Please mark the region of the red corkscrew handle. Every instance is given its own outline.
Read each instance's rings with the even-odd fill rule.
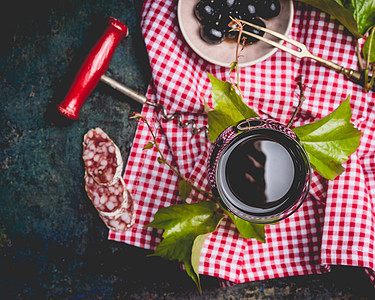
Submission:
[[[110,17],[108,21],[108,26],[103,34],[88,55],[77,74],[65,98],[57,107],[62,114],[67,117],[74,120],[78,119],[80,109],[85,101],[97,85],[101,77],[107,70],[115,50],[122,39],[128,35],[128,30],[126,25],[114,18]]]

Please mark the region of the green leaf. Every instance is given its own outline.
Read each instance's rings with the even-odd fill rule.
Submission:
[[[183,201],[187,200],[186,199],[190,194],[192,190],[192,183],[187,180],[180,180],[178,184],[179,195],[181,196]]]
[[[199,264],[201,252],[202,248],[207,237],[208,237],[209,233],[205,234],[203,234],[196,237],[193,244],[192,251],[191,259],[192,271],[188,271],[188,268],[187,271],[188,275],[192,278],[196,276],[197,278],[196,283],[199,291],[201,294],[201,287],[199,277]]]
[[[370,63],[375,63],[375,26],[370,30],[370,34],[369,36],[366,40],[363,46],[363,56],[367,62],[368,61]]]
[[[340,163],[348,160],[349,155],[356,151],[359,145],[359,141],[362,134],[359,130],[355,129],[353,124],[350,123],[351,115],[349,96],[338,108],[329,115],[315,122],[299,127],[293,129],[299,138],[307,153],[312,167],[324,177],[328,179],[333,180],[345,170]]]
[[[371,0],[351,0],[349,5],[347,3],[348,8],[353,12],[354,19],[355,19],[358,25],[358,29],[361,34],[363,34],[367,32],[374,24],[375,26],[375,1]]]
[[[351,32],[355,37],[360,37],[362,33],[359,29],[358,25],[355,19],[352,11],[344,6],[341,1],[329,0],[298,0],[305,3],[306,3],[319,9],[327,13],[331,16],[335,18]]]
[[[220,80],[209,74],[208,74],[212,87],[211,93],[214,110],[208,111],[209,139],[213,142],[223,130],[234,125],[240,121],[248,118],[257,117],[259,116],[244,103],[231,84]]]
[[[238,67],[238,63],[234,61],[234,63],[233,61],[230,65],[231,67],[229,73],[230,75],[233,71],[234,70]]]
[[[358,38],[367,32],[369,28],[375,25],[375,2],[371,0],[311,0],[298,0],[305,3],[306,3],[319,9],[327,13],[334,18],[335,18],[351,32],[354,36]]]
[[[265,243],[266,241],[265,230],[265,226],[267,225],[261,224],[257,224],[246,221],[234,215],[228,211],[224,209],[224,210],[229,216],[232,220],[233,221],[242,237],[246,239],[254,238],[260,242]]]
[[[197,239],[200,235],[204,235],[215,231],[218,225],[224,216],[216,211],[216,204],[210,201],[199,202],[199,203],[175,205],[163,208],[157,211],[152,222],[145,226],[149,226],[160,229],[164,229],[163,239],[156,249],[153,255],[161,257],[168,260],[177,260],[184,263],[186,269],[188,274],[194,281],[200,290],[199,277],[196,264],[198,252],[202,244],[201,238]]]
[[[146,146],[143,147],[143,150],[150,149],[154,147],[154,143],[153,142],[149,142]]]

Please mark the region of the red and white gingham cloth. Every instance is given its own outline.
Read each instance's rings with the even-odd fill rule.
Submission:
[[[375,232],[375,93],[364,93],[361,87],[347,80],[342,76],[307,59],[302,60],[282,51],[278,51],[268,59],[253,66],[241,68],[241,88],[248,105],[262,116],[287,123],[298,102],[297,76],[303,75],[306,99],[295,123],[296,127],[326,116],[350,95],[353,114],[352,122],[363,132],[359,148],[344,165],[347,170],[334,181],[328,181],[313,172],[310,194],[300,209],[289,218],[266,228],[266,243],[241,238],[232,222],[227,219],[207,238],[201,254],[199,270],[201,274],[215,276],[235,283],[296,275],[319,273],[330,271],[330,265],[347,265],[364,267],[371,280],[375,282],[375,260],[374,256]],[[185,120],[195,118],[200,126],[208,124],[204,113],[203,98],[210,102],[210,85],[207,72],[222,80],[230,80],[229,69],[208,63],[192,51],[184,40],[179,29],[176,14],[177,0],[146,0],[142,12],[142,29],[152,69],[152,82],[147,95],[149,100],[163,104],[169,113],[182,112]],[[141,150],[152,139],[146,125],[139,124],[124,176],[126,184],[133,195],[136,205],[137,221],[133,228],[123,233],[109,232],[109,238],[147,249],[155,249],[161,239],[162,231],[143,226],[151,222],[158,209],[181,202],[177,188],[178,178],[168,167],[157,162],[158,153],[155,149]],[[311,52],[350,68],[357,69],[355,42],[339,23],[335,22],[326,14],[299,2],[295,2],[294,19],[289,36],[307,45]],[[206,163],[210,143],[205,140],[204,133],[192,135],[189,128],[181,129],[175,121],[158,123],[154,108],[145,105],[142,112],[156,132],[159,145],[168,161],[174,161],[183,175],[194,180],[197,185],[207,190]],[[191,201],[204,200],[200,194],[194,194]]]

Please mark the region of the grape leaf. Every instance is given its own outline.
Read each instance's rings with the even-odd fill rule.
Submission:
[[[355,19],[358,25],[359,32],[362,34],[366,33],[374,24],[375,26],[375,1],[371,0],[350,0],[352,1],[346,1],[351,3],[347,4],[348,8],[353,12],[354,19]]]
[[[336,0],[297,0],[305,3],[315,7],[327,13],[331,16],[335,18],[351,32],[356,38],[360,37],[362,33],[354,17],[353,13],[350,9],[346,8],[340,0],[334,1]]]
[[[143,147],[143,150],[150,149],[154,147],[154,143],[152,142],[148,142],[148,144]]]
[[[258,115],[244,103],[231,84],[227,82],[222,81],[209,74],[208,75],[212,85],[211,93],[214,110],[207,110],[209,131],[209,139],[213,142],[222,131],[229,127],[234,125],[238,122],[247,118],[258,117]]]
[[[240,234],[246,239],[254,238],[260,242],[264,243],[266,242],[265,231],[265,226],[267,225],[261,224],[257,224],[246,221],[236,216],[229,212],[229,211],[225,210],[236,226]]]
[[[181,196],[183,201],[187,200],[186,199],[190,194],[192,190],[192,183],[187,180],[180,180],[178,184],[179,195]]]
[[[370,34],[369,36],[364,43],[362,51],[363,51],[363,56],[367,62],[368,61],[370,63],[375,63],[375,26],[370,30]]]
[[[343,0],[345,1],[337,0],[298,0],[305,3],[306,3],[319,9],[327,13],[331,16],[335,18],[351,32],[354,36],[358,38],[365,34],[371,26],[375,25],[375,2],[367,0]]]
[[[201,287],[199,279],[199,264],[201,251],[205,241],[209,234],[209,233],[205,234],[202,234],[196,237],[194,241],[192,249],[191,262],[192,268],[192,272],[188,273],[197,274],[198,278],[197,282],[196,283],[199,291],[201,292]]]
[[[199,203],[174,205],[158,210],[154,217],[154,220],[146,226],[160,229],[164,229],[163,237],[162,241],[155,250],[153,256],[159,256],[168,260],[177,260],[184,263],[187,273],[194,281],[201,292],[200,285],[199,275],[197,271],[197,257],[203,244],[201,236],[215,231],[218,225],[223,218],[223,214],[216,212],[216,204],[210,201],[197,202]]]
[[[299,138],[301,143],[304,147],[311,163],[312,167],[324,177],[328,179],[333,180],[344,171],[341,163],[348,160],[349,155],[356,151],[359,145],[359,141],[362,134],[359,130],[354,128],[354,124],[350,123],[351,115],[351,110],[349,96],[337,109],[327,116],[317,121],[293,129]]]

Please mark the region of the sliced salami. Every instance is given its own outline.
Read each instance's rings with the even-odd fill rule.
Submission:
[[[94,180],[92,176],[87,173],[85,175],[85,188],[88,196],[91,200],[95,208],[100,212],[112,213],[118,211],[123,205],[127,205],[128,194],[124,183],[122,179],[116,181],[116,183],[110,186],[107,186],[99,184]]]
[[[124,231],[131,227],[135,223],[134,205],[132,197],[129,191],[127,190],[123,179],[117,180],[115,184],[108,186],[98,184],[86,171],[85,178],[85,188],[88,195],[103,221],[108,228],[119,232]]]
[[[127,201],[127,205],[122,207],[121,211],[117,212],[110,213],[106,213],[104,212],[99,214],[103,221],[109,229],[110,229],[117,232],[122,232],[128,229],[134,225],[135,221],[135,216],[134,203],[131,195],[129,191],[127,191],[128,195]]]
[[[119,148],[114,143],[102,129],[96,128],[87,132],[84,138],[83,158],[86,168],[85,177],[85,189],[88,196],[97,210],[102,220],[109,229],[119,232],[129,229],[135,222],[135,216],[134,203],[131,194],[126,188],[124,181],[121,177],[123,164]]]
[[[123,162],[119,148],[117,146],[101,128],[90,129],[85,135],[83,143],[83,158],[86,170],[87,173],[98,183],[104,185],[113,185],[121,175],[123,167]]]

